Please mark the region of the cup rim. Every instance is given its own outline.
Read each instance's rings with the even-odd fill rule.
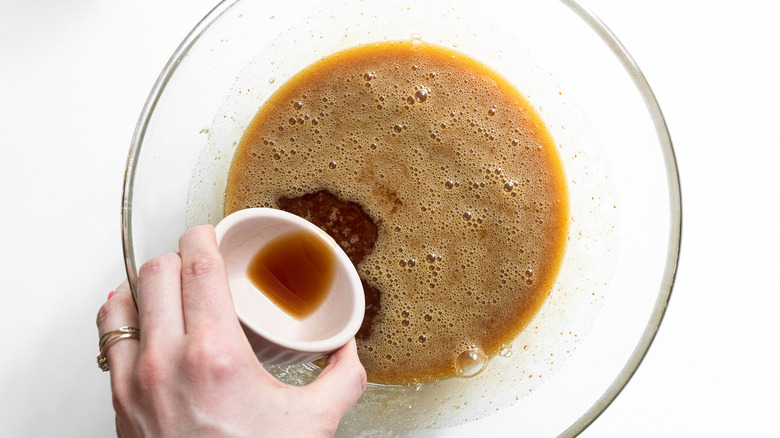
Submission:
[[[330,236],[314,224],[300,217],[282,210],[262,207],[239,210],[227,216],[215,226],[215,231],[218,245],[222,242],[223,238],[227,236],[234,225],[246,220],[272,220],[291,225],[296,228],[309,231],[321,238],[328,246],[337,260],[337,275],[343,275],[348,283],[347,291],[339,292],[352,294],[352,306],[343,326],[333,335],[323,339],[313,340],[299,340],[284,336],[270,330],[259,321],[251,317],[240,308],[236,307],[237,316],[246,330],[250,330],[253,334],[284,348],[301,352],[316,353],[332,351],[347,343],[358,331],[363,320],[365,309],[365,300],[362,284],[356,270],[346,254]],[[268,236],[270,240],[277,236]],[[231,294],[235,293],[231,288]]]

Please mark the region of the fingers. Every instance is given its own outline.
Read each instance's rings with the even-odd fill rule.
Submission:
[[[181,292],[181,257],[175,253],[171,253],[164,256],[158,257],[147,262],[139,269],[138,291],[137,295],[140,320],[140,330],[144,334],[143,341],[144,347],[147,343],[156,344],[160,342],[171,342],[184,334],[184,328]]]
[[[358,357],[356,345],[354,337],[351,341],[330,355],[322,372],[308,387],[311,390],[328,396],[328,402],[334,410],[338,411],[340,418],[352,407],[365,390],[367,385],[366,372]]]
[[[106,302],[100,308],[97,315],[97,324],[99,336],[124,326],[139,327],[138,319],[128,283],[124,282]],[[133,367],[139,346],[138,341],[134,339],[122,339],[108,348],[106,354],[111,375],[112,385],[118,381],[123,381]]]
[[[185,329],[188,334],[202,330],[224,330],[228,333],[232,332],[237,333],[241,330],[236,316],[230,293],[225,265],[217,246],[214,229],[209,225],[192,228],[179,239],[180,252],[182,261],[181,278],[182,302],[183,308]]]

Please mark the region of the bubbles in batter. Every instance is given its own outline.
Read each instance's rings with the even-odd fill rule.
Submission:
[[[226,196],[226,214],[250,206],[283,208],[280,203],[298,205],[301,216],[318,217],[323,227],[351,256],[361,276],[367,296],[366,320],[358,338],[358,352],[372,382],[396,384],[423,382],[448,376],[469,377],[479,373],[527,325],[547,296],[557,274],[565,244],[567,228],[567,197],[560,159],[545,127],[523,97],[495,72],[455,51],[424,43],[419,35],[408,41],[379,43],[351,49],[325,58],[290,79],[262,107],[241,140],[230,171]],[[335,199],[326,210],[316,211],[324,199]],[[373,230],[371,246],[359,230]]]
[[[459,377],[470,377],[475,375],[481,371],[485,366],[487,362],[487,355],[482,350],[477,347],[473,347],[459,354],[455,360],[455,369]]]

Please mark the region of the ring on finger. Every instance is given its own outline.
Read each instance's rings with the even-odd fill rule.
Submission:
[[[101,336],[99,343],[99,354],[97,358],[98,367],[105,372],[109,370],[108,360],[106,354],[109,348],[117,342],[123,339],[140,339],[139,329],[127,326],[123,326],[116,330],[110,331]]]
[[[105,344],[109,337],[125,333],[139,333],[139,329],[133,327],[127,326],[123,326],[116,330],[111,331],[104,333],[101,337],[99,341],[99,349],[103,349],[104,344]]]

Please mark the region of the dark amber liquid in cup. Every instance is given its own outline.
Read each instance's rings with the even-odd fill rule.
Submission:
[[[303,319],[314,313],[329,295],[336,272],[336,260],[331,248],[322,238],[310,231],[302,230],[290,232],[276,238],[259,250],[250,262],[247,271],[248,278],[258,289],[278,307],[296,319]]]

